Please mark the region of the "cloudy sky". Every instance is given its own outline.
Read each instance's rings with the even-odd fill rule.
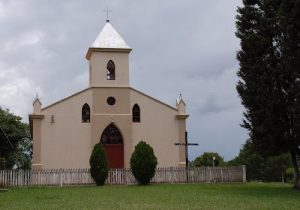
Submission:
[[[88,48],[93,42],[105,23],[106,17],[105,8],[109,7],[112,11],[109,15],[112,24],[126,41],[133,49],[130,58],[130,80],[131,86],[167,103],[174,106],[177,97],[182,94],[187,104],[187,110],[190,115],[188,122],[189,142],[198,142],[199,146],[190,148],[190,160],[206,151],[217,152],[227,160],[231,159],[237,155],[241,146],[247,138],[247,132],[239,126],[242,120],[243,108],[234,86],[238,79],[236,75],[238,64],[235,58],[236,53],[239,49],[239,41],[235,36],[235,19],[237,6],[241,4],[241,0],[214,0],[210,1],[200,0],[154,0],[150,1],[142,0],[70,0],[66,1],[56,0],[47,1],[35,0],[0,0],[0,106],[10,109],[14,113],[23,117],[25,122],[32,110],[32,102],[37,92],[44,106],[52,103],[87,87],[88,83],[88,61],[84,58]]]

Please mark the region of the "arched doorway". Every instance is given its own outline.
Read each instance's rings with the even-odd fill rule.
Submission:
[[[109,165],[109,168],[123,168],[124,166],[124,150],[123,139],[121,133],[117,127],[112,123],[106,127],[102,133],[100,141],[104,147],[106,151],[107,156]]]

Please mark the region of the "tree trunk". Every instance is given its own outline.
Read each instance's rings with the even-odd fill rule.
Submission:
[[[295,176],[294,187],[295,189],[299,189],[300,191],[300,178],[299,169],[298,172],[295,172]]]
[[[291,154],[291,156],[294,168],[294,175],[295,173],[294,182],[294,186],[292,186],[296,189],[300,189],[300,173],[298,164],[297,159],[297,155],[295,154],[298,154],[294,151],[292,151]]]

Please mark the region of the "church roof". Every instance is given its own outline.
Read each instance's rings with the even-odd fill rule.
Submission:
[[[94,42],[93,43],[91,46],[91,48],[107,48],[126,49],[131,49],[120,35],[115,29],[109,22],[106,22],[106,23]]]
[[[120,35],[111,24],[110,24],[108,20],[106,23],[99,34],[96,39],[91,46],[90,46],[86,55],[86,59],[90,59],[92,52],[129,52],[133,49],[131,49]]]
[[[142,92],[131,87],[90,87],[83,90],[66,97],[58,101],[43,108],[42,107],[42,111],[46,111],[45,110],[58,104],[68,100],[69,99],[79,95],[87,91],[89,91],[93,89],[102,88],[102,89],[106,88],[115,89],[128,89],[136,92],[140,94],[157,102],[169,108],[170,108],[175,111],[178,111],[178,109],[157,99],[146,94]]]

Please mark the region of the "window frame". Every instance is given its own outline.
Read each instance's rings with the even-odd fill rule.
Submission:
[[[107,80],[115,80],[116,78],[115,63],[111,60],[109,60],[106,67],[107,69],[107,74],[106,76]]]
[[[103,131],[100,138],[100,141],[102,145],[123,145],[123,137],[121,132],[117,126],[113,123],[110,123]]]
[[[141,110],[139,105],[138,104],[134,104],[134,106],[132,108],[132,122],[135,123],[140,123],[141,121]]]
[[[81,122],[84,123],[90,123],[90,117],[91,113],[90,111],[90,107],[88,103],[85,103],[82,107],[81,118]]]

